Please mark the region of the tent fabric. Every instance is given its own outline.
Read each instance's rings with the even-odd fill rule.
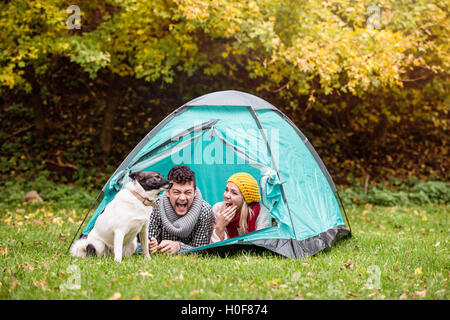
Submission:
[[[300,259],[331,247],[338,240],[349,235],[335,194],[337,190],[328,171],[315,150],[303,134],[284,114],[271,104],[251,94],[231,90],[211,93],[192,100],[174,111],[152,130],[132,151],[121,164],[102,189],[104,196],[82,233],[87,235],[94,225],[97,217],[101,214],[106,206],[130,179],[128,175],[133,172],[153,170],[167,176],[168,172],[174,165],[183,164],[188,165],[196,174],[197,185],[201,191],[204,199],[212,205],[222,200],[227,178],[237,172],[248,172],[259,182],[262,193],[262,204],[268,208],[275,224],[269,228],[192,250],[192,252],[221,250],[231,246],[256,246],[267,249],[288,257]]]

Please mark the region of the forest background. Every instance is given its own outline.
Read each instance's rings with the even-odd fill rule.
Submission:
[[[413,177],[423,180],[449,181],[448,128],[450,103],[449,92],[449,66],[450,62],[448,5],[443,1],[419,0],[411,1],[289,0],[234,1],[168,0],[45,1],[17,0],[0,3],[0,171],[0,182],[15,178],[34,179],[39,171],[54,182],[73,183],[98,190],[135,145],[163,118],[190,99],[218,90],[241,90],[261,97],[284,111],[310,140],[338,185],[400,181]]]

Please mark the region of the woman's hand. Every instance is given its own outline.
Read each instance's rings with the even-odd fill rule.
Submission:
[[[229,206],[231,207],[227,207],[222,211],[218,213],[217,217],[215,230],[216,234],[220,239],[220,240],[224,240],[224,231],[226,227],[231,221],[231,220],[235,217],[237,208],[236,206]]]

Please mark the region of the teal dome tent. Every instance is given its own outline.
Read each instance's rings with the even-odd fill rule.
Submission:
[[[221,91],[204,95],[188,102],[173,112],[148,133],[126,158],[105,185],[93,205],[104,195],[81,234],[87,235],[106,206],[130,179],[129,174],[133,172],[154,170],[166,176],[173,165],[187,165],[195,172],[198,186],[204,199],[212,205],[222,200],[227,178],[237,172],[249,172],[259,183],[263,205],[268,208],[273,222],[271,227],[231,239],[190,250],[208,252],[233,250],[237,248],[258,248],[267,249],[287,257],[299,259],[329,248],[337,241],[351,234],[343,219],[344,208],[332,178],[318,155],[308,140],[289,118],[268,102],[251,94],[235,91]]]

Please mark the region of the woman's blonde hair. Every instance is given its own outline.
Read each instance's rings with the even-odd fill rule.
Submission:
[[[241,230],[243,230],[243,233],[247,233],[248,225],[247,220],[248,222],[248,217],[249,215],[251,219],[252,218],[254,214],[253,210],[249,207],[245,201],[244,201],[241,209],[239,225],[240,225]]]

